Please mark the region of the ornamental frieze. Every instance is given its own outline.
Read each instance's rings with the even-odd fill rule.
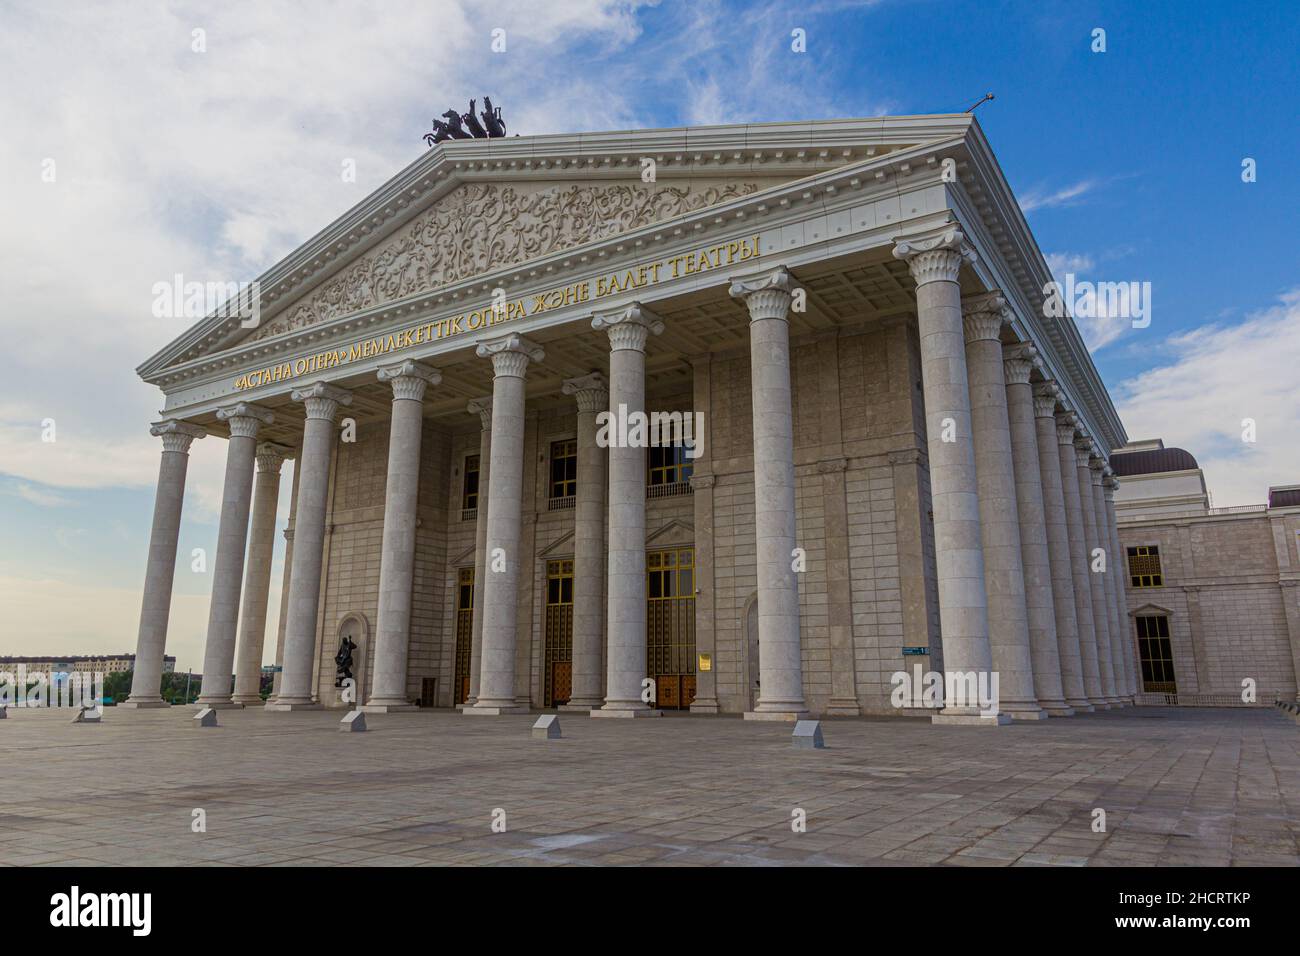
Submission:
[[[470,184],[459,187],[374,250],[325,283],[320,289],[253,334],[248,341],[256,341],[303,328],[482,273],[680,215],[758,191],[754,182],[705,186],[662,186],[631,184],[561,185],[530,193],[513,185]]]

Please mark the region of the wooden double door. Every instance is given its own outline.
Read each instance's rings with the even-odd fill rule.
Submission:
[[[550,707],[568,703],[572,694],[573,601],[573,559],[547,561],[547,584],[544,635],[543,683],[543,706]]]
[[[694,558],[693,547],[650,551],[647,555],[647,675],[654,680],[654,706],[661,709],[686,709],[694,701],[696,689],[696,668]]]

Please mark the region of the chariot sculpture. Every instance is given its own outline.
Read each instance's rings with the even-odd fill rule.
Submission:
[[[424,135],[425,142],[431,146],[448,139],[497,138],[506,136],[506,125],[501,115],[501,107],[493,107],[490,97],[483,96],[484,109],[476,115],[475,109],[476,99],[469,100],[469,111],[462,114],[451,108],[441,115],[446,122],[436,119],[432,120],[433,131]]]

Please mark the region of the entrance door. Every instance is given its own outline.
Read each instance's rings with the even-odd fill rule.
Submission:
[[[573,560],[556,560],[547,562],[547,597],[545,621],[543,681],[543,706],[549,707],[567,703],[571,695],[572,673],[573,581]]]
[[[474,610],[473,602],[475,579],[475,568],[460,568],[458,575],[456,630],[454,690],[454,705],[463,703],[468,699],[470,688],[472,639]]]
[[[654,681],[656,707],[667,709],[687,709],[695,698],[696,682],[696,661],[694,589],[694,548],[678,548],[647,553],[647,673]]]

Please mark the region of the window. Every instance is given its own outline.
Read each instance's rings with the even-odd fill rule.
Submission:
[[[477,510],[478,500],[480,469],[480,455],[466,456],[465,461],[462,500],[462,511],[468,511]]]
[[[1163,587],[1161,566],[1158,545],[1127,547],[1127,555],[1130,584],[1133,588]]]
[[[1147,693],[1177,693],[1169,632],[1169,618],[1165,615],[1140,615],[1135,618],[1143,680],[1143,690]]]
[[[649,469],[648,476],[648,485],[653,487],[686,483],[693,473],[693,463],[686,455],[687,449],[680,443],[681,433],[679,426],[675,436],[673,423],[669,421],[653,421],[651,439],[647,457]],[[673,443],[674,436],[678,439],[678,443]]]
[[[550,499],[571,498],[576,492],[576,478],[577,460],[576,439],[567,439],[551,443]]]

